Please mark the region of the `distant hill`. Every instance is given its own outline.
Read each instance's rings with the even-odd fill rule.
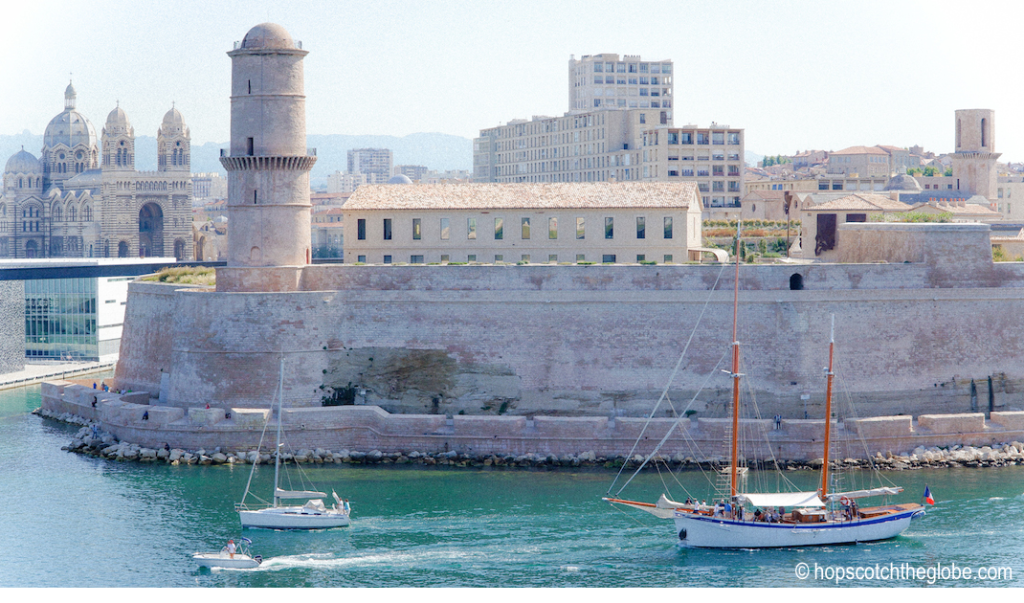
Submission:
[[[401,137],[366,135],[307,135],[307,147],[316,148],[318,159],[310,176],[315,179],[324,179],[333,172],[347,170],[347,150],[358,148],[388,148],[393,151],[395,165],[422,165],[434,170],[472,170],[472,139],[438,133],[418,133]],[[19,135],[0,135],[0,170],[10,156],[23,148],[38,157],[43,144],[43,135],[33,135],[27,129]],[[191,172],[224,172],[219,160],[220,148],[226,148],[230,145],[226,142],[192,145]],[[136,169],[143,171],[156,170],[156,137],[143,135],[136,137]]]

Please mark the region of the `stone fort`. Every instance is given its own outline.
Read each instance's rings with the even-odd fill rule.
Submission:
[[[284,406],[290,410],[320,409],[325,397],[402,414],[542,416],[626,418],[648,414],[665,387],[677,411],[692,399],[697,418],[723,416],[729,399],[726,354],[731,341],[733,269],[717,265],[464,265],[311,265],[308,174],[316,158],[306,150],[302,62],[307,52],[278,24],[256,25],[232,51],[231,150],[221,161],[228,171],[230,235],[227,266],[218,269],[216,289],[135,282],[130,289],[115,386],[155,399],[165,407],[195,410],[207,404],[220,414],[269,408],[282,378]],[[1024,311],[1024,267],[992,262],[987,224],[842,224],[841,264],[743,265],[739,272],[739,335],[745,386],[762,418],[781,413],[787,420],[822,419],[830,317],[836,317],[838,396],[849,400],[859,417],[1015,410],[1024,407],[1024,348],[1019,317]],[[669,382],[692,333],[687,354]]]

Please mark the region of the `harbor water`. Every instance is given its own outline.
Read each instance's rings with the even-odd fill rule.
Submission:
[[[0,392],[0,552],[0,587],[766,587],[891,586],[1024,587],[1024,467],[933,469],[889,473],[888,477],[906,489],[899,502],[919,502],[927,485],[937,502],[900,537],[884,542],[845,546],[759,551],[690,550],[678,548],[672,522],[614,507],[601,500],[616,476],[611,470],[527,470],[325,465],[305,469],[319,486],[351,500],[353,521],[350,528],[313,532],[241,531],[235,509],[249,477],[250,466],[176,466],[104,460],[61,451],[79,429],[30,414],[39,404],[39,386]],[[267,559],[257,570],[201,570],[191,561],[192,552],[219,550],[229,538],[252,538],[252,552]],[[707,477],[698,472],[666,473],[646,472],[636,478],[622,496],[652,502],[677,480],[694,492],[706,492]],[[274,467],[260,466],[252,487],[258,493],[270,493]],[[816,474],[793,471],[787,477],[812,489]]]

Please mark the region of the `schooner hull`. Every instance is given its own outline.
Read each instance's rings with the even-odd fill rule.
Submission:
[[[674,519],[680,546],[699,548],[773,548],[847,544],[883,540],[895,537],[907,529],[913,517],[923,513],[923,509],[916,508],[876,518],[842,522],[795,524],[745,522],[700,516],[685,512],[676,511]]]

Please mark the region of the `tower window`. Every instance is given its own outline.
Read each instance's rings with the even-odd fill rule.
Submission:
[[[247,137],[247,156],[254,156],[254,137]]]
[[[253,203],[257,205],[257,201],[258,191],[254,189],[253,194]]]

